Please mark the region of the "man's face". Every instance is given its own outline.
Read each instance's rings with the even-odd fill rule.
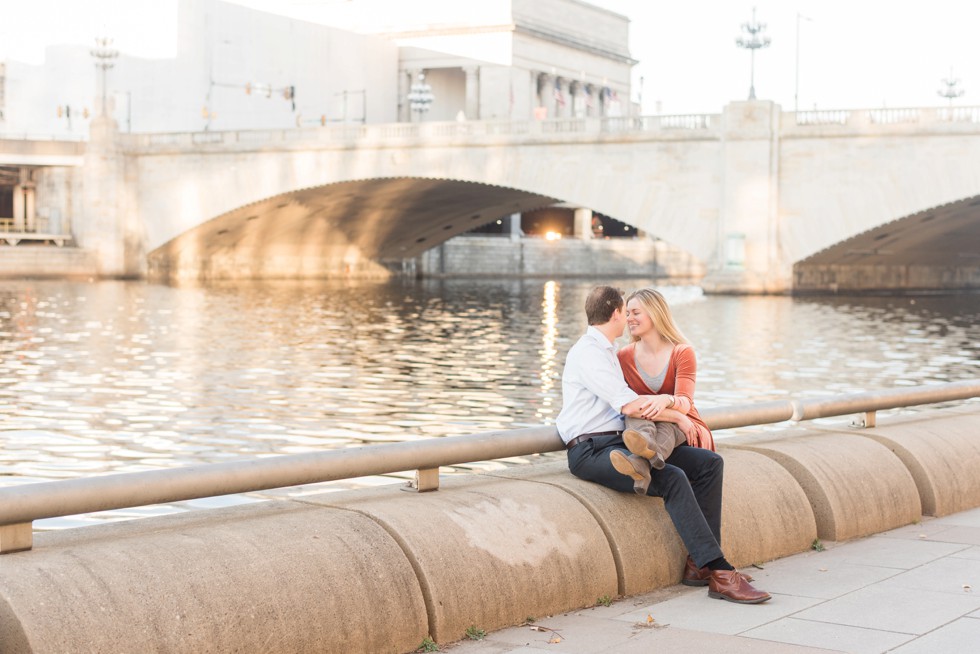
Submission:
[[[625,309],[621,308],[614,311],[611,318],[611,322],[615,323],[617,333],[622,333],[626,329],[627,319]]]

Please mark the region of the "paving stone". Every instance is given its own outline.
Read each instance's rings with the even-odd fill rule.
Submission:
[[[873,586],[825,602],[797,613],[794,617],[811,620],[916,635],[924,634],[980,608],[980,594],[963,596],[931,591],[911,591]]]
[[[818,622],[789,617],[743,632],[742,636],[777,642],[796,644],[842,651],[857,654],[874,654],[885,652],[914,638],[914,636],[892,632]]]
[[[819,603],[820,599],[773,594],[773,599],[758,605],[743,605],[707,597],[707,590],[703,588],[692,588],[689,592],[670,600],[650,605],[632,613],[625,614],[618,619],[633,623],[645,621],[649,614],[657,623],[678,628],[734,635],[786,616]]]
[[[980,620],[970,619],[962,619],[942,627],[894,650],[895,654],[922,654],[953,653],[960,652],[964,653],[980,651]]]

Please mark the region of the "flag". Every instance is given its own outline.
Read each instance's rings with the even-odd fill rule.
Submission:
[[[561,88],[560,83],[558,79],[556,79],[554,89],[554,98],[558,105],[563,106],[565,105],[565,100]]]
[[[591,85],[584,85],[584,100],[586,108],[590,108],[594,107],[594,103],[591,89]]]

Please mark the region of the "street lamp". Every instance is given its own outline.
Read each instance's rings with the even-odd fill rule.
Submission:
[[[937,94],[948,99],[950,108],[952,108],[953,99],[960,97],[965,94],[965,89],[957,88],[957,87],[961,80],[953,78],[953,70],[951,67],[949,77],[941,79],[943,87],[937,91]]]
[[[111,47],[113,39],[107,37],[95,38],[97,46],[89,52],[95,60],[95,67],[101,71],[101,115],[106,116],[107,102],[106,98],[107,94],[107,71],[113,67],[116,59],[119,55],[119,51]]]
[[[762,33],[766,28],[766,24],[755,21],[756,8],[753,6],[752,19],[750,22],[742,24],[741,29],[749,35],[736,37],[736,45],[741,48],[749,49],[751,54],[751,71],[749,100],[755,99],[754,80],[754,60],[755,50],[769,46],[771,41],[770,37]]]
[[[418,73],[416,81],[411,86],[407,98],[410,104],[411,110],[419,115],[419,121],[424,113],[428,111],[430,106],[434,99],[430,84],[425,83],[425,76],[422,72]]]

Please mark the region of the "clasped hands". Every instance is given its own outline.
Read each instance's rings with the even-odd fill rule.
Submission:
[[[659,395],[642,396],[647,399],[638,407],[638,417],[650,420],[655,420],[657,415],[666,409],[673,408],[676,399],[671,395],[663,394]]]

